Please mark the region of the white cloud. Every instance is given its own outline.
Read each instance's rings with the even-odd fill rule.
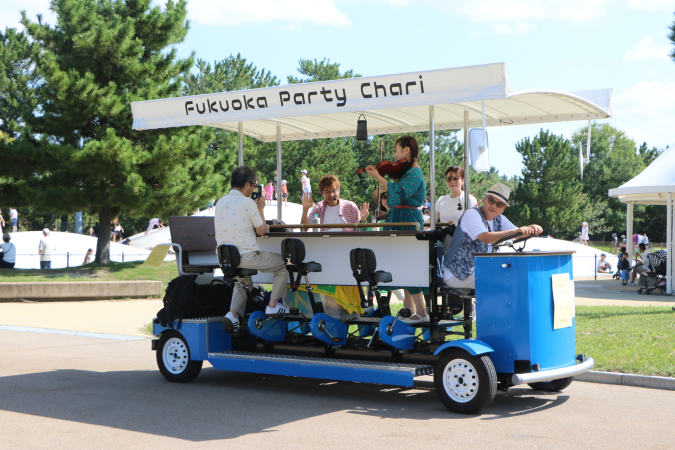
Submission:
[[[207,25],[213,25],[234,26],[255,23],[272,23],[284,27],[306,23],[337,27],[346,27],[352,24],[348,17],[338,9],[332,0],[221,0],[216,2],[208,0],[191,0],[188,4],[188,18],[197,23]]]
[[[605,6],[613,0],[569,0],[565,1],[555,0],[477,0],[448,3],[444,0],[436,0],[437,6],[445,9],[449,8],[469,17],[472,21],[481,22],[523,21],[539,19],[558,19],[575,22],[582,22],[591,20],[606,14]]]
[[[675,11],[675,0],[627,0],[627,4],[630,9],[638,11],[642,10],[653,11],[655,12],[658,11],[670,12]]]
[[[665,43],[665,37],[663,44],[657,44],[656,40],[658,36],[645,36],[631,49],[630,49],[625,52],[624,59],[628,62],[646,60],[669,60],[669,55],[671,51],[671,47]]]
[[[659,81],[642,81],[636,85],[629,88],[614,98],[613,112],[614,120],[610,122],[624,131],[639,144],[646,141],[649,146],[663,147],[675,144],[675,129],[672,125],[675,121],[675,83],[666,83]],[[621,126],[623,122],[627,126]]]

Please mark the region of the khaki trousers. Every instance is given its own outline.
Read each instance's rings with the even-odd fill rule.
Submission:
[[[287,293],[287,285],[289,281],[288,271],[286,270],[284,262],[280,254],[260,251],[256,251],[241,255],[241,260],[238,268],[255,269],[264,273],[274,273],[273,286],[271,296],[271,300],[276,300],[284,298],[288,298]],[[230,309],[235,309],[242,318],[245,314],[246,300],[246,294],[243,287],[236,286],[233,295]],[[248,276],[244,278],[244,282],[247,286],[252,287],[251,277]]]

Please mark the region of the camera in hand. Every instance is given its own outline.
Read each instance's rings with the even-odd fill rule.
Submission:
[[[261,197],[262,195],[262,185],[257,184],[254,186],[254,190],[255,189],[251,195],[251,199],[255,201]]]

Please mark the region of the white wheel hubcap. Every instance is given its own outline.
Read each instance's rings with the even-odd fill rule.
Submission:
[[[451,399],[459,403],[466,403],[473,399],[477,394],[479,386],[479,382],[475,367],[467,361],[462,359],[456,359],[449,362],[444,369],[443,378],[444,388]]]
[[[170,338],[163,347],[163,361],[165,366],[168,371],[174,374],[179,374],[185,369],[189,361],[188,356],[188,350],[186,345],[180,338]]]

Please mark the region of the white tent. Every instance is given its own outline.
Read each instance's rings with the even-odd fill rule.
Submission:
[[[608,195],[614,197],[627,204],[627,234],[629,254],[633,254],[633,243],[632,239],[633,231],[633,204],[666,205],[667,219],[666,228],[668,257],[667,262],[667,281],[666,292],[673,294],[674,259],[673,254],[673,223],[673,202],[675,198],[675,148],[670,148],[665,151],[643,171],[628,182],[617,188],[609,190]]]
[[[585,120],[606,119],[612,115],[612,89],[565,92],[550,90],[532,90],[512,92],[507,81],[505,62],[474,66],[320,82],[136,102],[132,103],[133,129],[142,130],[199,125],[237,131],[239,135],[239,165],[243,164],[243,134],[266,142],[277,141],[277,172],[282,174],[281,141],[354,136],[358,118],[362,115],[367,119],[369,135],[429,131],[431,169],[435,167],[434,144],[434,130],[464,129],[465,149],[468,149],[468,128]],[[435,215],[435,179],[430,178],[431,216]],[[469,170],[470,159],[467,153],[465,160],[465,172]],[[468,176],[464,188],[470,190]],[[279,204],[277,218],[283,215]]]

